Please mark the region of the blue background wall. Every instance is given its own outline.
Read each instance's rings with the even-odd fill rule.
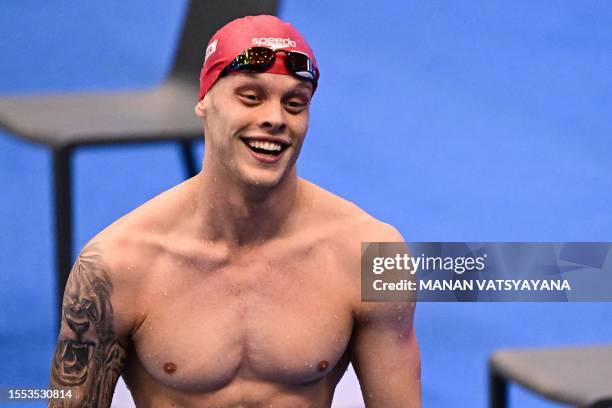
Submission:
[[[287,1],[282,4],[280,14],[305,33],[317,55],[323,78],[313,104],[310,132],[299,163],[301,175],[359,204],[373,215],[397,226],[408,240],[513,241],[612,241],[612,140],[612,3],[597,1],[379,1]],[[0,3],[0,94],[151,87],[161,80],[168,69],[186,2],[153,0],[90,2],[19,0]],[[46,149],[19,141],[6,132],[0,134],[0,359],[3,363],[0,386],[45,386],[53,347],[54,295],[50,175],[50,157]],[[422,352],[425,407],[485,407],[486,396],[485,364],[488,353],[500,347],[603,343],[612,341],[612,304],[420,304],[416,314]],[[97,231],[149,198],[181,181],[179,150],[171,144],[151,147],[90,148],[79,150],[75,160],[76,240],[79,248]],[[551,405],[513,388],[512,399],[520,407],[546,407]]]

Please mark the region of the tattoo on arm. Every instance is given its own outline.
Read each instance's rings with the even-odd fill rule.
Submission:
[[[53,359],[51,371],[51,388],[72,389],[72,399],[58,399],[50,401],[49,407],[77,406],[82,407],[110,407],[115,386],[124,364],[126,353],[125,348],[116,340],[113,328],[113,312],[110,298],[113,288],[99,250],[94,243],[84,249],[73,267],[65,290],[63,302],[62,330]]]

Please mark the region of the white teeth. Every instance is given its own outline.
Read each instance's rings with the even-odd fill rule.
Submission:
[[[279,151],[283,148],[280,144],[272,142],[249,141],[248,141],[249,146],[260,149],[271,151]]]

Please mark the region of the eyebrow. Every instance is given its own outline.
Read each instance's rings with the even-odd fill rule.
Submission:
[[[298,79],[300,81],[296,84],[295,89],[300,88],[304,88],[309,91],[314,92],[314,88],[313,83],[306,79],[302,79],[294,76],[294,78]],[[245,76],[249,78],[254,80],[259,81],[258,76],[262,73],[258,72],[251,72],[245,71],[247,72],[241,72],[240,75]]]
[[[314,87],[312,83],[306,79],[302,79],[304,80],[300,80],[300,81],[296,86],[296,88],[305,88],[310,91],[314,91]]]

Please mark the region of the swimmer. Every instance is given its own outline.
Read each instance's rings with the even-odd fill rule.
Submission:
[[[97,234],[82,250],[71,271],[64,296],[61,328],[51,370],[51,387],[72,391],[72,399],[52,400],[50,406],[109,407],[119,375],[123,376],[137,407],[330,407],[336,385],[352,362],[367,407],[421,407],[419,351],[413,325],[414,303],[361,302],[360,295],[361,241],[404,241],[396,229],[371,217],[356,206],[297,176],[296,163],[308,128],[310,104],[320,76],[314,54],[302,36],[291,25],[271,16],[254,16],[232,21],[216,33],[208,44],[200,80],[200,97],[194,112],[202,121],[206,145],[201,173],[154,198]],[[358,62],[347,56],[346,69],[359,69]]]

